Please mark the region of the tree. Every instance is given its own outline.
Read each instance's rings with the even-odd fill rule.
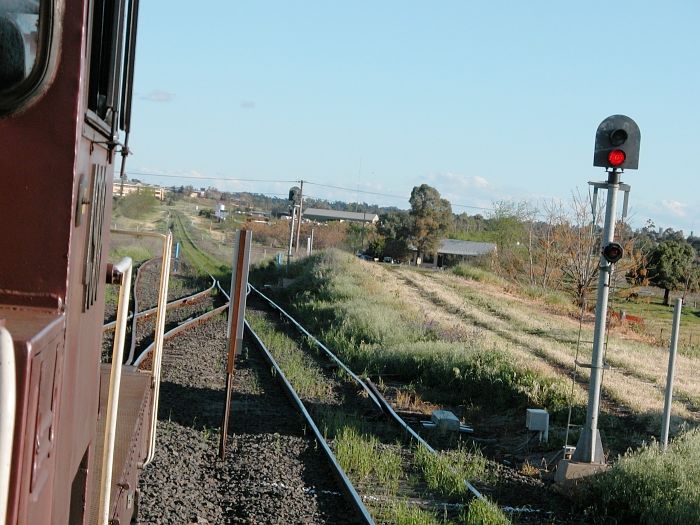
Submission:
[[[403,260],[407,258],[409,240],[411,236],[412,226],[411,218],[407,212],[403,211],[391,211],[380,215],[377,230],[378,234],[383,238],[382,251],[382,256],[386,256],[391,257],[397,260]]]
[[[532,242],[533,220],[538,211],[526,202],[518,202],[500,201],[494,203],[494,212],[488,223],[488,229],[496,243],[498,247],[498,257],[497,261],[500,272],[507,277],[514,280],[524,273],[528,260],[527,246]]]
[[[442,237],[451,223],[452,217],[451,205],[448,200],[442,198],[437,190],[426,184],[413,188],[409,202],[411,206],[410,215],[412,222],[411,237],[417,248],[419,257],[425,254],[435,252]]]
[[[660,243],[652,253],[649,260],[650,283],[665,289],[663,305],[669,305],[670,290],[684,289],[686,292],[693,279],[696,253],[692,246],[686,240],[667,240]]]

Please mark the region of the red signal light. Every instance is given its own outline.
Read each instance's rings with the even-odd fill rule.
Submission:
[[[619,166],[625,162],[626,156],[623,150],[616,149],[611,151],[608,155],[608,160],[611,166],[615,167]]]

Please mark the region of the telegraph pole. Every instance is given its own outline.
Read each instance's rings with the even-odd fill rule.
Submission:
[[[287,272],[291,261],[295,232],[295,222],[297,214],[297,210],[300,208],[301,196],[301,189],[295,186],[289,189],[289,197],[291,216],[289,239],[287,258]],[[302,219],[299,216],[299,221]]]
[[[303,186],[304,182],[302,179],[300,182],[299,199],[298,224],[297,222],[296,238],[295,249],[298,254],[299,250],[300,234],[302,219],[303,205]]]

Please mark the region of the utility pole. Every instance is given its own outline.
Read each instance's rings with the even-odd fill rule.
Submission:
[[[295,249],[298,254],[299,249],[300,233],[302,220],[303,206],[303,187],[304,181],[302,180],[300,181],[299,204],[299,211],[297,227],[296,234],[296,238]]]
[[[291,208],[292,217],[291,215],[290,234],[287,257],[287,271],[288,271],[292,256],[293,243],[295,228],[295,222],[297,213],[298,205],[292,203]]]
[[[295,186],[289,189],[289,194],[290,210],[292,215],[291,218],[287,259],[287,271],[288,271],[292,255],[292,251],[294,243],[295,231],[295,221],[297,214],[297,210],[300,209],[301,201],[301,189]],[[297,238],[297,250],[298,248],[298,236]],[[299,215],[299,223],[301,219]]]

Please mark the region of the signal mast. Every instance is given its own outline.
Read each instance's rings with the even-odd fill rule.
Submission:
[[[578,365],[591,368],[586,420],[571,460],[560,464],[557,479],[570,479],[584,475],[603,466],[605,462],[598,423],[603,370],[605,366],[603,362],[609,289],[613,266],[623,257],[623,247],[614,241],[617,200],[619,190],[624,191],[623,217],[626,213],[630,186],[620,182],[624,169],[638,169],[640,141],[641,137],[639,127],[631,118],[623,115],[612,115],[601,122],[596,133],[593,166],[606,168],[607,181],[590,183],[594,188],[593,208],[595,213],[597,194],[598,189],[607,189],[607,198],[604,227],[601,243],[594,336],[591,365]]]

